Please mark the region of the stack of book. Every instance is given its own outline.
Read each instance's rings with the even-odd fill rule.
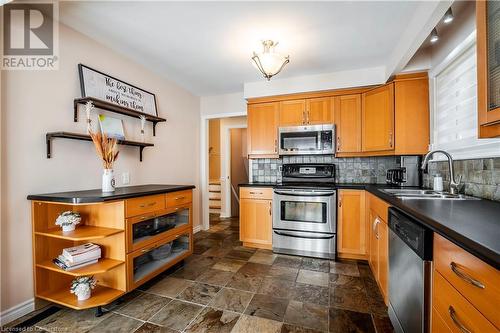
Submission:
[[[65,270],[69,271],[89,265],[97,263],[99,258],[101,258],[101,249],[98,245],[91,243],[87,243],[82,245],[77,246],[63,249],[63,253],[53,260],[54,264]]]

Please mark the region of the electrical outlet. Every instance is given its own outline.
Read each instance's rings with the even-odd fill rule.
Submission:
[[[122,175],[122,181],[123,185],[126,185],[130,184],[130,173],[128,172],[123,172]]]

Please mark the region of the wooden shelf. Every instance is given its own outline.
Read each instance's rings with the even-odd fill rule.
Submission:
[[[139,117],[142,116],[146,117],[146,120],[153,123],[153,136],[155,136],[155,132],[156,124],[160,122],[166,122],[166,119],[137,111],[127,108],[118,106],[118,105],[91,97],[80,98],[74,99],[74,122],[78,122],[78,104],[84,104],[90,101],[94,104],[94,106],[101,109],[119,114],[137,118],[141,118]]]
[[[69,271],[64,270],[59,267],[52,262],[52,260],[46,260],[36,265],[37,267],[73,276],[80,276],[101,274],[113,269],[124,263],[124,261],[117,260],[106,258],[101,258],[97,263],[90,265],[77,269]]]
[[[46,134],[47,158],[51,158],[51,141],[55,138],[61,138],[77,140],[86,141],[92,141],[90,135],[62,131],[60,132],[50,132]],[[153,147],[155,144],[134,141],[124,140],[118,140],[118,144],[123,145],[130,146],[139,147],[140,161],[142,161],[143,151],[144,147]]]
[[[112,235],[122,232],[125,230],[111,228],[97,227],[84,225],[82,226],[77,226],[75,231],[67,232],[63,232],[61,228],[43,231],[38,231],[34,233],[37,235],[56,238],[73,241],[85,241],[105,238]]]
[[[82,301],[78,301],[76,296],[70,292],[68,285],[67,288],[55,291],[46,291],[38,293],[36,296],[43,299],[77,310],[81,310],[106,305],[126,293],[123,291],[98,285],[92,292],[91,296],[88,300]]]

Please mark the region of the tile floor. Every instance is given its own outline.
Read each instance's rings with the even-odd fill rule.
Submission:
[[[213,220],[210,230],[198,232],[195,236],[194,254],[186,260],[184,267],[161,275],[107,307],[108,313],[99,318],[95,318],[93,310],[84,311],[62,310],[36,323],[34,327],[37,331],[78,332],[162,332],[166,333],[181,332],[224,332],[241,333],[294,332],[298,333],[329,332],[393,332],[383,300],[367,264],[351,262],[339,262],[274,254],[270,251],[244,248],[239,240],[238,219]]]

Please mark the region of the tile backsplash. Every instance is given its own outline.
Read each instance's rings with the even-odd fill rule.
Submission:
[[[463,176],[461,182],[463,186],[460,193],[492,200],[500,201],[500,158],[489,158],[487,159],[464,160],[454,161],[454,165],[457,181],[459,176]],[[437,162],[429,162],[428,173],[423,175],[423,183],[425,187],[432,188],[433,182],[433,177],[438,174],[442,175],[445,190],[449,190],[449,181],[450,179],[448,161],[441,161]]]
[[[252,171],[252,182],[268,182],[275,183],[278,179],[279,166],[283,164],[294,163],[334,163],[336,166],[336,182],[341,183],[385,183],[386,175],[386,170],[397,167],[399,162],[399,158],[393,156],[385,157],[347,158],[336,158],[332,156],[283,156],[282,158],[276,159],[256,159],[250,160]]]

